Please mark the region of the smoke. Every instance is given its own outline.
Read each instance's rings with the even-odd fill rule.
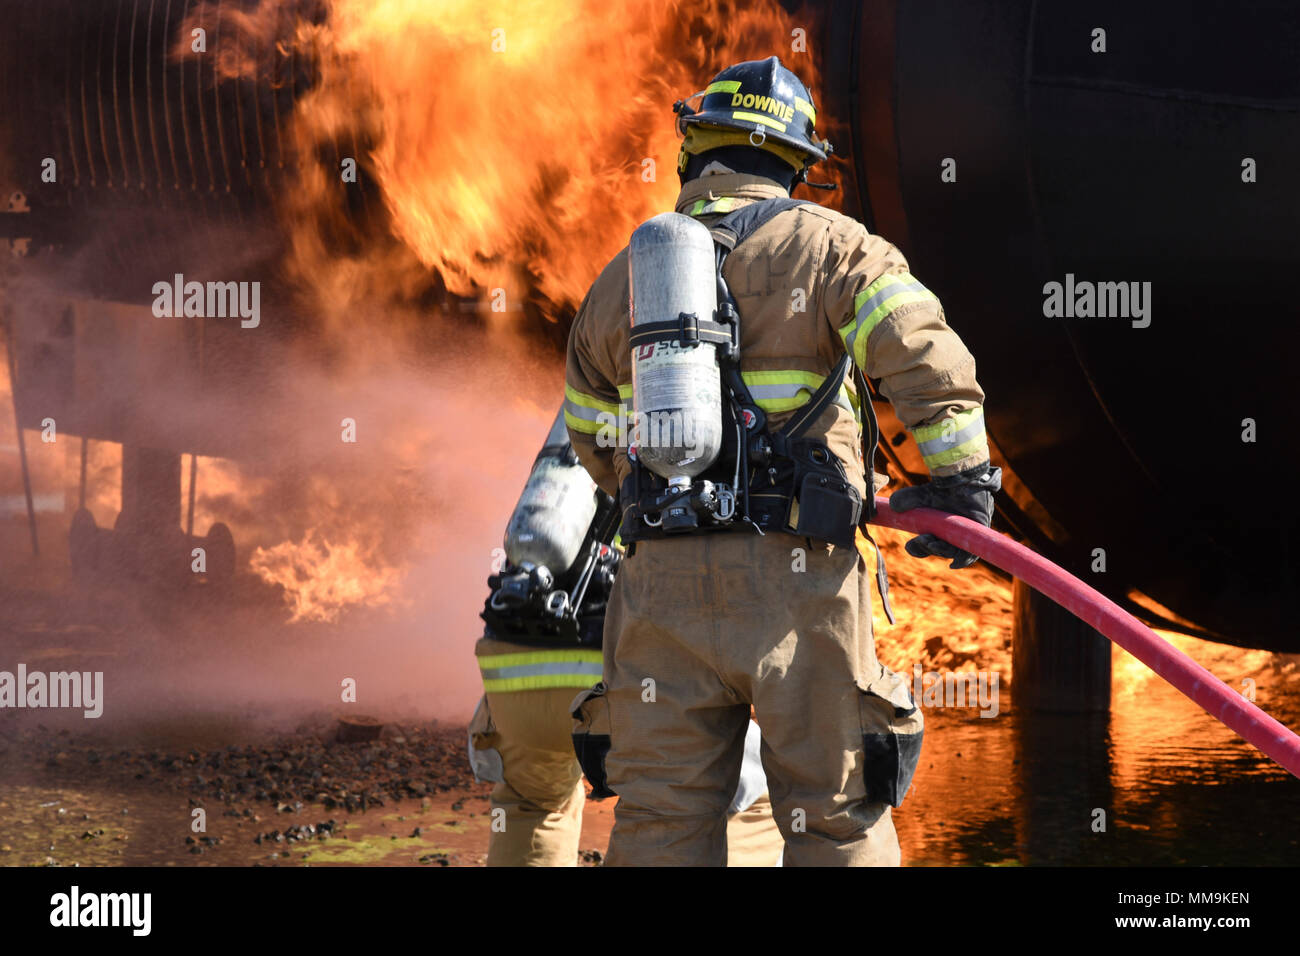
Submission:
[[[68,587],[62,605],[1,590],[12,653],[39,653],[50,621],[81,630],[66,643],[71,660],[101,653],[107,684],[106,720],[192,715],[196,712],[282,714],[347,708],[463,719],[482,689],[472,654],[494,548],[562,394],[559,350],[535,351],[523,328],[555,344],[585,288],[636,223],[672,204],[677,145],[668,107],[729,62],[780,51],[815,83],[811,56],[787,54],[794,24],[772,0],[750,5],[724,0],[690,8],[667,0],[627,11],[639,28],[611,33],[602,5],[579,0],[561,6],[459,3],[446,10],[416,3],[262,1],[235,10],[211,2],[189,5],[166,43],[168,76],[184,76],[195,93],[175,105],[243,103],[251,158],[285,171],[247,219],[220,205],[220,192],[169,209],[150,191],[111,204],[98,192],[79,221],[82,249],[7,291],[19,339],[72,366],[45,390],[73,420],[59,438],[91,433],[87,501],[102,528],[116,518],[120,442],[182,453],[180,526],[184,526],[191,452],[198,455],[194,531],[202,537],[218,521],[233,532],[241,576],[229,596],[175,581],[163,587],[130,579]],[[147,291],[175,270],[196,281],[264,281],[261,326],[243,331],[236,320],[208,319],[199,337],[193,322],[153,317]],[[178,534],[120,559],[136,576],[189,575],[190,545]],[[225,168],[203,153],[178,173],[168,164],[146,183],[200,185]],[[509,300],[505,315],[466,316],[446,293]],[[71,338],[50,333],[73,288],[77,290]],[[214,56],[200,57],[188,42],[195,26],[205,27]],[[62,554],[42,559],[53,581],[68,573]],[[70,513],[47,538],[59,553]],[[341,684],[356,680],[356,705],[341,702]],[[341,159],[355,159],[359,179],[346,180]],[[74,466],[59,473],[65,491],[78,472]]]
[[[132,414],[121,423],[129,434],[160,436],[155,445],[199,453],[194,533],[202,537],[216,520],[231,527],[241,571],[232,593],[218,595],[182,579],[191,558],[182,538],[148,542],[147,555],[129,555],[124,563],[161,561],[183,572],[166,582],[138,580],[147,568],[117,567],[118,577],[68,589],[69,601],[52,601],[8,589],[0,591],[6,652],[0,668],[24,661],[34,668],[51,648],[41,636],[60,629],[74,636],[56,645],[70,667],[105,671],[107,703],[102,724],[255,713],[265,721],[322,711],[466,719],[482,687],[472,655],[494,549],[560,400],[562,373],[556,354],[534,354],[513,335],[470,327],[459,317],[422,313],[423,330],[438,329],[440,348],[418,352],[390,313],[382,325],[360,311],[352,331],[329,340],[283,345],[231,321],[226,333],[270,351],[249,368],[208,368],[198,388],[176,338],[182,323],[153,317],[147,308],[81,301],[74,377],[110,383]],[[58,289],[26,282],[4,296],[22,355],[39,354]],[[43,570],[51,584],[67,581],[66,537],[72,504],[54,529],[43,525]],[[37,495],[62,490],[75,503],[76,468],[37,473]],[[90,467],[87,500],[114,499],[120,473]],[[4,564],[23,563],[22,536],[6,533]],[[94,414],[72,394],[60,395],[72,419]],[[78,444],[75,425],[58,431],[67,457]],[[181,528],[190,469],[188,454],[182,461]],[[98,458],[113,459],[118,444],[97,440]],[[342,688],[355,680],[357,703],[343,703]],[[28,360],[19,369],[20,395],[23,375],[35,375],[39,363]],[[111,507],[95,509],[102,528],[115,518]],[[37,431],[27,428],[28,448],[44,449]],[[1,414],[13,421],[7,394]]]

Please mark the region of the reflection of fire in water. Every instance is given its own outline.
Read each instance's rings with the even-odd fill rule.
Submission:
[[[258,548],[250,558],[250,568],[268,583],[283,587],[286,600],[292,609],[291,623],[301,621],[335,622],[345,607],[357,606],[372,607],[390,604],[403,576],[401,571],[378,562],[356,542],[333,544],[325,537],[318,541],[314,529],[299,543],[285,542],[270,548]]]

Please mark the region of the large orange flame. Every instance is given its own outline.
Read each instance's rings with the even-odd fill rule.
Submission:
[[[778,55],[816,89],[809,21],[787,15],[774,0],[596,2],[592,0],[444,0],[332,0],[325,4],[264,0],[235,15],[211,2],[196,6],[177,32],[171,55],[192,58],[191,30],[220,22],[221,49],[207,72],[224,82],[257,73],[263,84],[283,88],[294,64],[311,63],[312,84],[297,100],[287,130],[295,164],[275,202],[288,239],[284,268],[354,374],[371,374],[394,362],[396,330],[427,324],[433,313],[429,292],[439,286],[456,296],[504,309],[508,330],[526,304],[531,314],[559,324],[570,316],[591,282],[639,222],[672,206],[678,187],[672,103],[701,89],[717,71],[738,60]],[[393,550],[375,546],[373,529],[346,526],[333,509],[321,509],[312,535],[295,534],[255,552],[252,566],[266,581],[282,585],[298,621],[319,619],[350,603],[376,603],[399,584]],[[403,425],[401,460],[416,460],[430,437],[430,423],[413,414]],[[558,355],[545,360],[558,383]],[[487,374],[482,364],[454,375]],[[413,401],[412,408],[435,409],[434,402]],[[346,173],[349,159],[358,167],[355,181]],[[380,591],[358,584],[369,575]]]
[[[228,78],[267,68],[266,49],[314,63],[316,82],[298,101],[291,125],[300,165],[279,200],[291,234],[288,271],[339,326],[357,303],[411,299],[434,272],[452,293],[466,298],[499,289],[516,303],[528,298],[552,322],[575,307],[598,271],[640,221],[671,206],[678,188],[672,102],[702,89],[715,72],[738,60],[778,55],[817,91],[809,17],[787,15],[774,0],[614,0],[330,0],[321,18],[316,5],[267,0],[234,18],[227,12],[222,31],[232,49],[217,59],[215,73]],[[356,192],[378,186],[387,224],[382,239],[356,221]],[[174,56],[197,56],[187,45],[191,28],[215,20],[220,12],[209,3],[196,8],[177,35]],[[359,182],[345,182],[343,162],[354,159],[364,173]]]
[[[331,54],[341,71],[329,73],[304,115],[329,118],[339,96],[362,88],[381,119],[371,159],[398,237],[457,294],[468,295],[485,280],[528,279],[545,299],[570,306],[579,301],[600,265],[614,254],[639,222],[670,206],[678,188],[675,172],[677,145],[669,108],[674,99],[693,93],[728,61],[789,50],[787,20],[772,0],[752,4],[649,2],[612,4],[605,0],[409,3],[338,0],[333,7]],[[690,43],[691,16],[721,28]]]

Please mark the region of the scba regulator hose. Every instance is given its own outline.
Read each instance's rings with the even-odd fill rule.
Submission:
[[[892,511],[886,498],[877,497],[874,523],[912,533],[934,535],[989,562],[1025,582],[1126,650],[1214,717],[1293,774],[1300,778],[1300,736],[1234,691],[1208,671],[1100,593],[1041,556],[1001,534],[961,517],[921,507],[902,514]]]

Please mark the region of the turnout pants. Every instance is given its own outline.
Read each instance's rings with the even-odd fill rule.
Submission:
[[[898,865],[900,852],[890,813],[905,793],[920,752],[922,721],[904,678],[878,664],[872,637],[869,569],[853,548],[831,548],[781,533],[760,535],[736,532],[641,542],[619,571],[607,616],[603,684],[588,692],[578,708],[578,732],[610,735],[605,764],[610,787],[620,795],[607,862],[611,865],[723,865],[727,860],[726,809],[736,787],[751,704],[762,731],[761,755],[776,822],[785,841],[785,865]]]
[[[589,684],[600,659],[600,650],[557,650],[525,646],[483,638],[475,646],[487,691],[469,727],[475,774],[480,780],[493,782],[487,866],[576,866],[585,796],[580,768],[574,755],[569,708],[576,688]]]
[[[599,675],[600,651],[552,651],[483,638],[475,646],[487,687],[502,688],[486,692],[469,727],[474,770],[480,780],[493,782],[487,866],[573,866],[577,864],[585,792],[573,745],[571,706],[577,686],[588,687]],[[728,817],[726,836],[732,866],[772,866],[781,859],[781,834],[773,822],[770,803],[764,793],[745,809]],[[567,679],[554,664],[571,663]],[[569,686],[526,686],[568,680]],[[535,656],[560,654],[558,660]]]

